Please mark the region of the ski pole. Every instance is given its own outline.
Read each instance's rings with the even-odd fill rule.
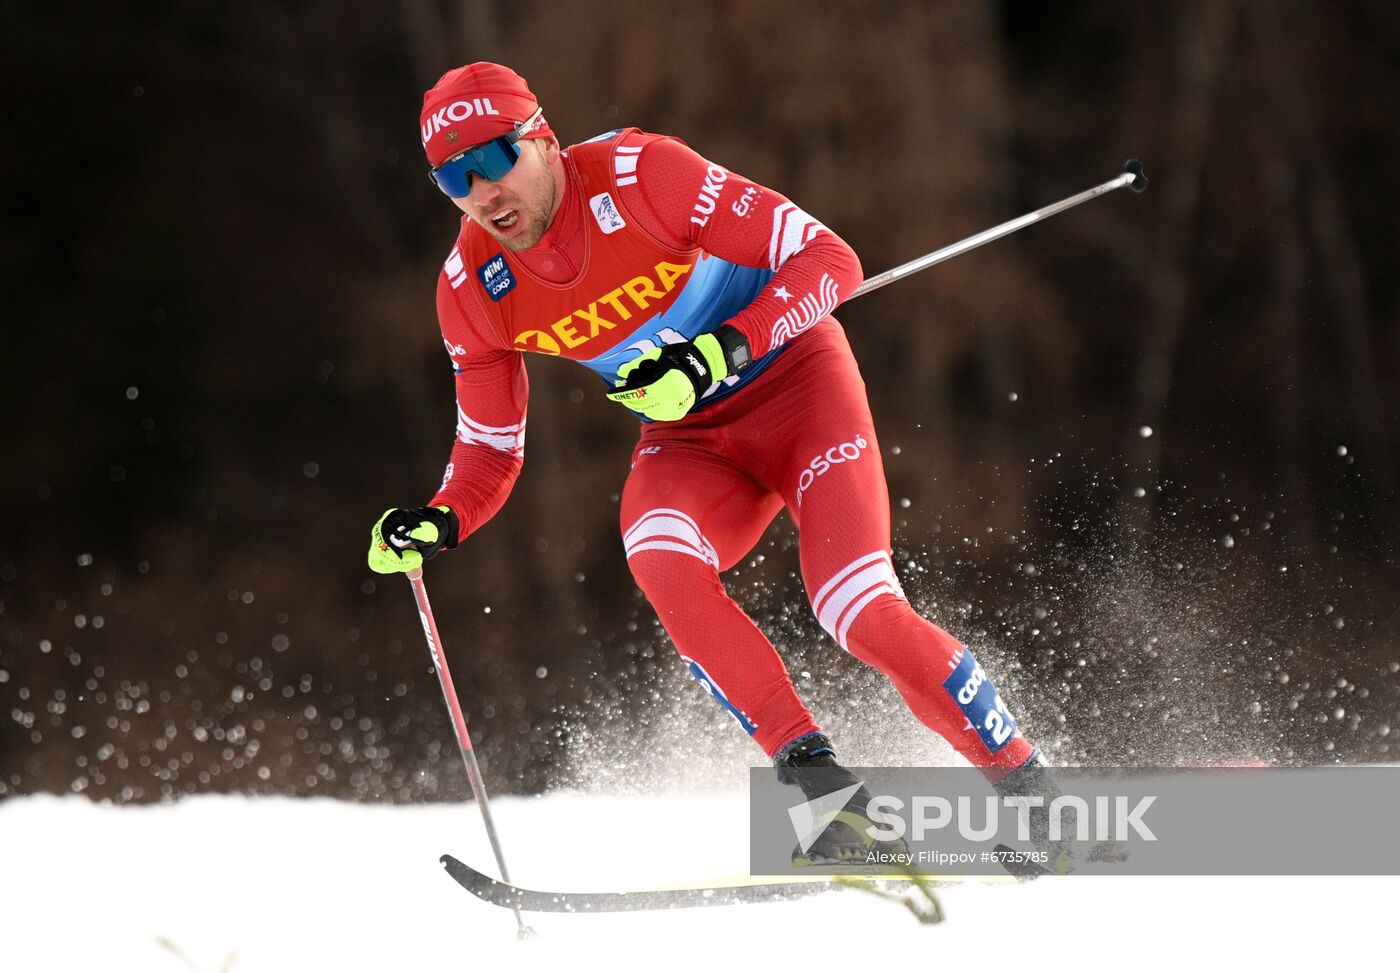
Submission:
[[[1012,233],[1024,227],[1117,189],[1128,186],[1136,193],[1144,191],[1149,184],[1139,160],[1128,160],[1121,174],[1088,190],[973,235],[967,238],[867,279],[850,294],[849,300]]]
[[[409,570],[406,575],[410,581],[435,671],[452,720],[454,730],[472,790],[481,812],[488,838],[503,881],[507,883],[511,882],[489,807],[488,799],[481,773],[445,658],[423,579],[422,567]],[[513,909],[518,925],[518,936],[524,938],[534,934],[524,923],[520,911],[517,907]]]

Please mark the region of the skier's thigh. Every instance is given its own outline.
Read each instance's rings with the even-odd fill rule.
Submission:
[[[821,435],[809,437],[798,454],[804,461],[788,473],[784,483],[789,509],[799,527],[801,563],[804,583],[812,597],[841,574],[859,570],[860,564],[882,555],[887,562],[890,539],[889,499],[881,457],[872,424],[857,414],[854,421]]]
[[[639,449],[624,490],[621,507],[621,527],[629,555],[641,545],[678,545],[694,552],[718,571],[727,570],[752,549],[782,505],[782,499],[760,486],[720,456],[686,444],[663,444]]]

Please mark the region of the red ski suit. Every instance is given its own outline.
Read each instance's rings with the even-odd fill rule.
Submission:
[[[865,389],[844,333],[830,311],[861,282],[860,262],[845,242],[781,195],[711,163],[676,140],[627,128],[566,150],[566,192],[553,223],[536,247],[510,254],[468,217],[439,279],[437,311],[457,377],[458,435],[442,487],[431,503],[452,506],[464,538],[498,511],[519,473],[523,454],[527,387],[523,351],[573,357],[613,384],[619,367],[656,344],[688,340],[728,323],[746,334],[755,360],[739,375],[711,388],[682,421],[644,424],[620,507],[628,565],[693,674],[772,757],[791,741],[818,729],[770,642],[727,594],[719,576],[749,551],[784,505],[799,528],[803,580],[819,623],[842,647],[890,677],[916,716],[994,778],[1023,765],[1035,754],[983,671],[957,639],[915,614],[902,592],[890,558],[889,495]]]

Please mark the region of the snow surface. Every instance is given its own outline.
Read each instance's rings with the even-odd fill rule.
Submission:
[[[476,900],[443,874],[436,860],[443,851],[495,872],[474,804],[374,805],[311,799],[201,796],[166,805],[108,808],[79,797],[37,796],[0,801],[0,969],[8,973],[334,971],[517,969],[852,969],[852,963],[948,970],[1024,965],[1031,969],[1219,969],[1236,957],[1254,968],[1291,970],[1380,956],[1400,892],[1398,878],[1051,878],[1023,885],[966,885],[940,890],[947,922],[923,927],[898,906],[849,891],[795,902],[623,915],[533,915],[536,939],[519,942],[511,913]],[[746,871],[748,806],[742,793],[645,798],[555,793],[536,798],[497,799],[491,804],[514,880],[522,886],[607,891]]]

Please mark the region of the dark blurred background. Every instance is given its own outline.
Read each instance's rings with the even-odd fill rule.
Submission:
[[[565,144],[626,124],[682,136],[703,155],[783,191],[852,243],[871,274],[1109,178],[1137,156],[1154,182],[1145,196],[1116,193],[867,297],[838,311],[862,363],[886,455],[901,570],[913,601],[976,648],[1055,760],[1115,762],[1388,760],[1400,717],[1396,550],[1400,550],[1400,320],[1396,271],[1400,4],[1290,0],[712,3],[371,2],[30,4],[5,0],[0,35],[3,458],[0,492],[0,797],[46,790],[138,802],[212,790],[404,800],[462,796],[466,787],[406,583],[365,569],[368,528],[386,506],[422,503],[438,483],[454,430],[451,373],[434,320],[434,277],[456,234],[455,212],[427,180],[416,133],[420,94],[447,68],[478,58],[507,62],[528,78]],[[455,678],[495,790],[682,780],[711,754],[742,765],[762,756],[689,681],[626,572],[615,518],[636,424],[569,363],[534,359],[525,473],[500,516],[427,573]],[[930,741],[884,684],[834,647],[810,618],[785,515],[730,582],[790,661],[800,689],[858,764],[928,757]]]

